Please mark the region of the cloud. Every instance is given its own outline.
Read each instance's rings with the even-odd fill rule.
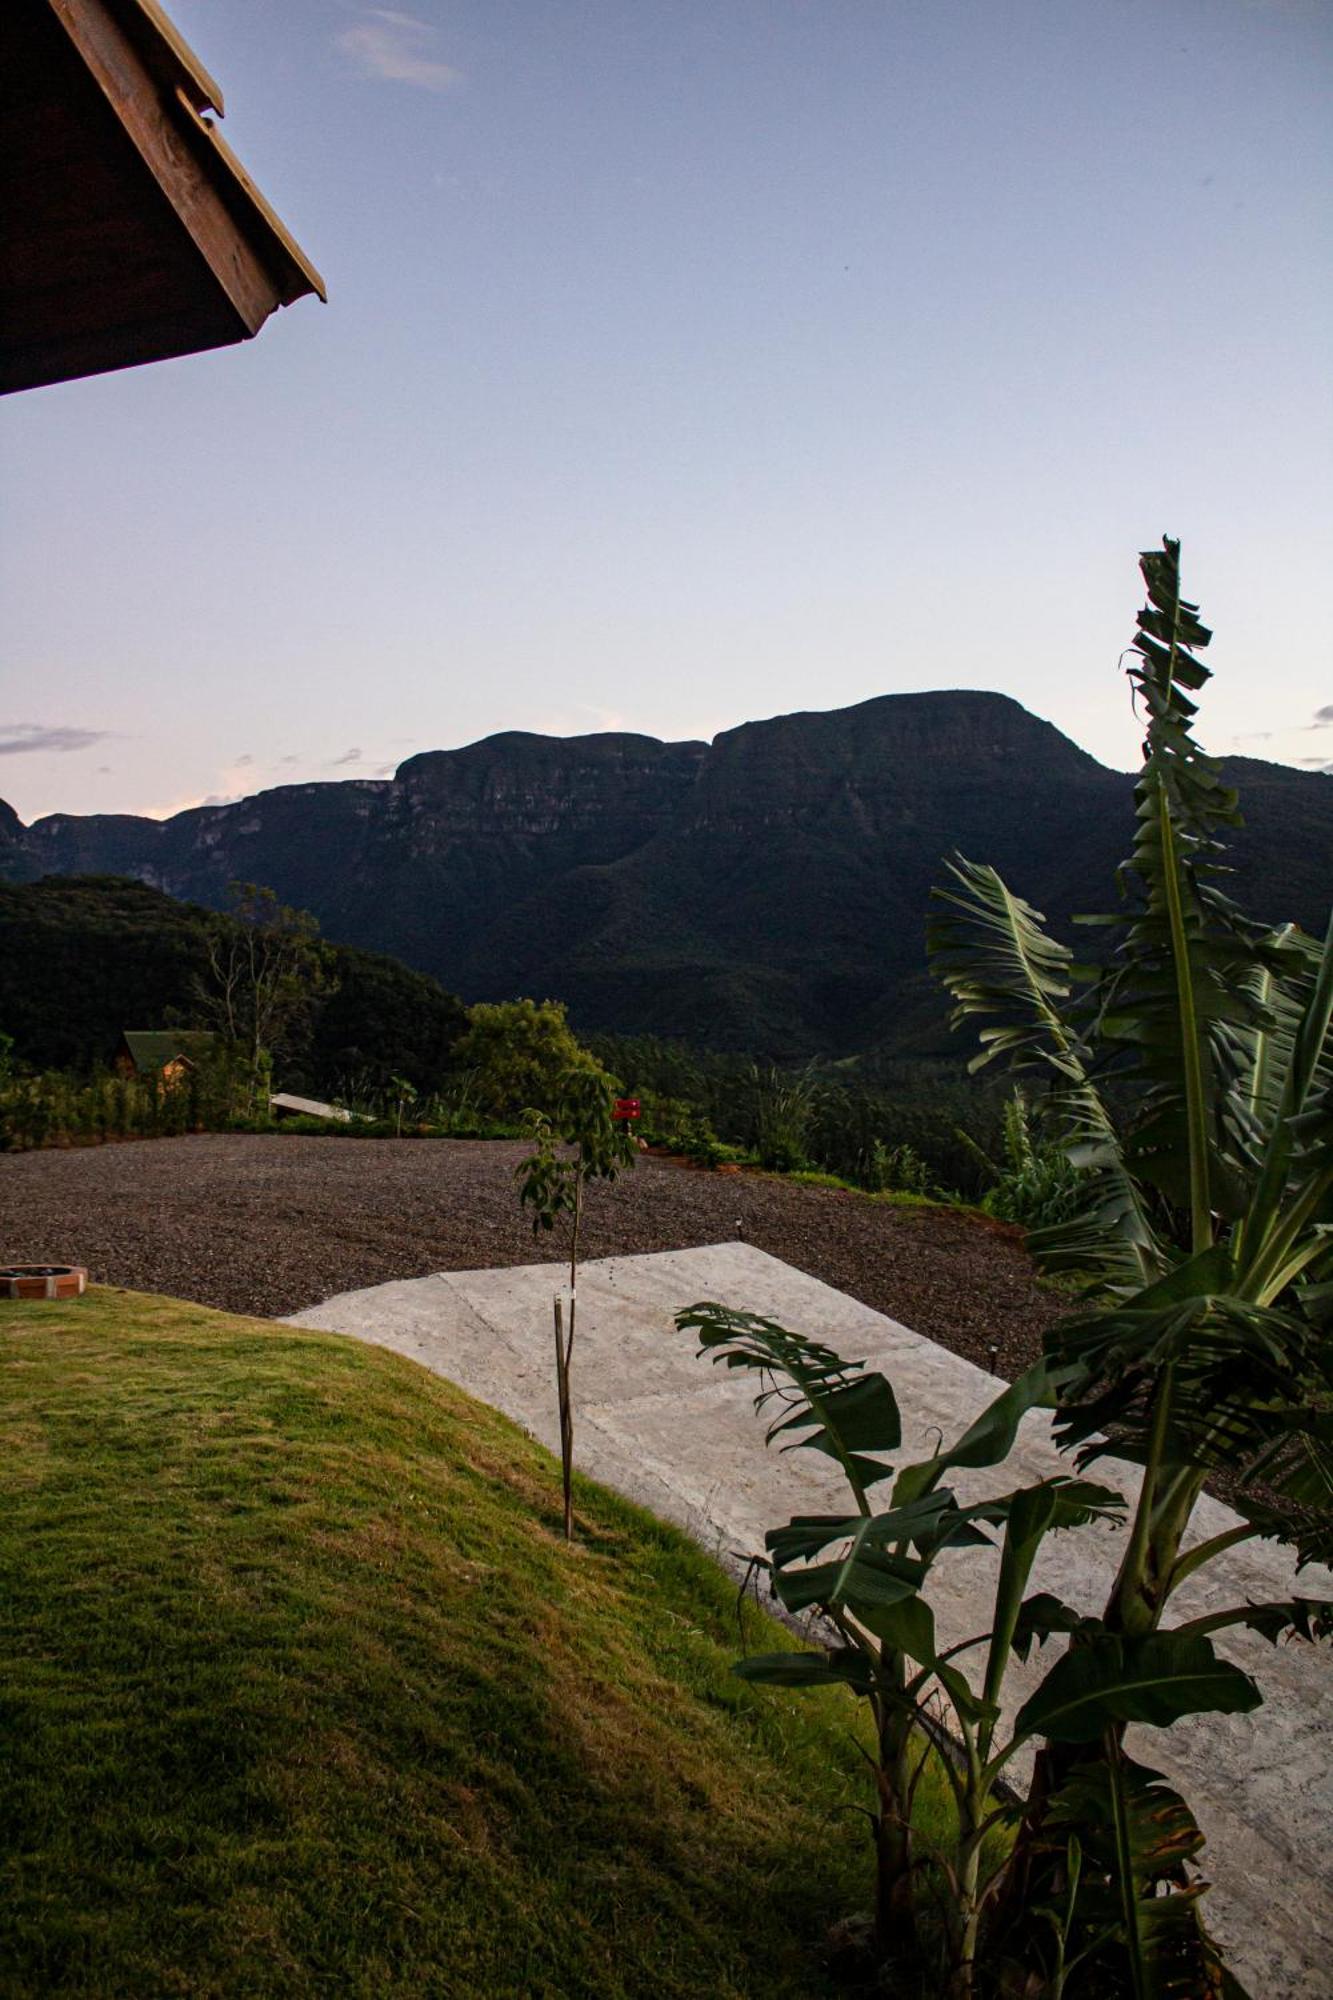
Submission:
[[[212,808],[240,803],[239,795],[230,795],[211,793],[206,795],[190,794],[182,795],[166,802],[138,808],[138,816],[160,821],[172,818],[178,814],[203,808]]]
[[[111,738],[112,732],[65,726],[48,726],[28,724],[0,725],[0,755],[49,752],[76,752]]]
[[[283,756],[279,761],[282,765],[286,766],[297,765],[302,759],[296,754],[289,754]]]
[[[437,29],[407,14],[387,9],[370,8],[360,22],[343,30],[335,39],[340,50],[351,58],[363,75],[389,81],[402,82],[432,91],[444,91],[459,80],[459,71],[429,53],[436,39]]]
[[[363,762],[363,755],[360,747],[352,747],[341,756],[329,761],[325,768],[337,768]]]
[[[234,768],[241,768],[252,766],[255,762],[255,757],[250,753],[245,753],[234,760]]]
[[[1311,727],[1317,728],[1333,726],[1333,703],[1322,706],[1316,711],[1314,721]]]

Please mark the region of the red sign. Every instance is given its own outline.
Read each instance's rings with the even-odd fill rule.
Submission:
[[[640,1100],[636,1098],[618,1098],[614,1100],[613,1115],[614,1120],[637,1120],[641,1114]]]

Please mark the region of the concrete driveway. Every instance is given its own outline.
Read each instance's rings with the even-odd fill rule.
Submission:
[[[840,1511],[847,1495],[837,1470],[817,1453],[768,1450],[752,1408],[753,1380],[696,1358],[694,1338],[674,1328],[675,1311],[704,1299],[758,1311],[883,1370],[893,1384],[904,1419],[903,1463],[924,1456],[959,1433],[999,1391],[996,1378],[842,1293],[743,1243],[586,1263],[581,1269],[573,1372],[579,1469],[683,1527],[731,1568],[762,1547],[764,1531],[795,1514]],[[1177,1782],[1199,1816],[1219,1885],[1208,1896],[1211,1924],[1254,2000],[1312,2000],[1333,1994],[1333,1757],[1333,1675],[1327,1647],[1271,1646],[1255,1634],[1227,1632],[1217,1648],[1260,1680],[1266,1704],[1252,1715],[1193,1717],[1170,1731],[1134,1730],[1133,1753]],[[504,1412],[552,1449],[557,1449],[551,1297],[568,1279],[567,1267],[548,1264],[437,1275],[346,1293],[294,1316],[289,1322],[353,1335],[407,1355]],[[1233,1603],[1291,1595],[1294,1564],[1274,1545],[1253,1543],[1231,1551],[1178,1594],[1181,1619]],[[1048,1537],[1030,1588],[1050,1590],[1089,1613],[1099,1608],[1119,1557],[1120,1530],[1097,1528]],[[987,1549],[948,1553],[936,1566],[931,1594],[942,1644],[987,1630],[996,1557]],[[1007,1471],[956,1475],[950,1483],[969,1499],[1072,1468],[1053,1448],[1048,1417],[1034,1412],[1025,1419]],[[1047,1670],[1041,1654],[1008,1676],[1010,1713]],[[1205,1498],[1194,1524],[1200,1540],[1236,1523],[1238,1516]],[[1311,1566],[1294,1585],[1302,1595],[1333,1597],[1333,1572]],[[1133,1494],[1135,1468],[1107,1460],[1091,1476]]]

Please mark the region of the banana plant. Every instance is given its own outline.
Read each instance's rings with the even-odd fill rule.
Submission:
[[[1128,1639],[1074,1613],[1048,1593],[1026,1594],[1037,1557],[1047,1535],[1121,1517],[1125,1503],[1118,1491],[1062,1474],[964,1506],[942,1479],[952,1467],[983,1468],[1005,1460],[1025,1410],[1052,1401],[1061,1378],[1040,1366],[1005,1391],[950,1448],[896,1472],[886,1456],[902,1443],[894,1390],[883,1375],[759,1315],[705,1302],[677,1315],[678,1326],[697,1332],[701,1354],[762,1378],[755,1407],[769,1417],[768,1442],[821,1452],[840,1467],[856,1511],[795,1518],[766,1534],[764,1562],[774,1596],[791,1618],[814,1617],[820,1650],[756,1655],[737,1664],[743,1679],[790,1688],[841,1684],[870,1705],[875,1747],[876,1940],[882,1954],[900,1956],[920,1950],[912,1893],[916,1871],[929,1859],[947,1883],[945,1975],[955,2000],[970,2000],[977,1987],[987,1911],[1004,1890],[1013,1851],[989,1836],[1020,1818],[1005,1778],[1017,1754],[1042,1735],[1078,1745],[1135,1721],[1164,1727],[1187,1713],[1250,1710],[1261,1698],[1250,1678],[1216,1656],[1205,1631]],[[944,1552],[996,1543],[1000,1557],[986,1631],[941,1646],[928,1593],[933,1565]],[[927,1856],[913,1852],[911,1799],[930,1747],[953,1793],[959,1832],[954,1848]],[[1118,1853],[1104,1864],[1095,1835],[1088,1841],[1087,1896],[1101,1900],[1060,1929],[1061,1948],[1074,1936],[1066,1971],[1094,1948],[1125,1938],[1123,1911],[1105,1919]],[[1127,1880],[1157,1885],[1162,1826],[1151,1814],[1163,1801],[1123,1786]],[[1008,1725],[1003,1722],[1003,1685],[1010,1661],[1058,1632],[1075,1640]],[[1175,1911],[1159,1900],[1143,1962],[1184,1957]],[[872,1489],[892,1479],[888,1506],[876,1512]],[[1179,1863],[1178,1828],[1168,1861]]]
[[[1029,1240],[1039,1265],[1082,1278],[1083,1307],[1056,1328],[1047,1359],[1071,1371],[1057,1417],[1062,1437],[1088,1461],[1107,1449],[1144,1462],[1143,1497],[1108,1614],[1129,1632],[1155,1629],[1173,1589],[1200,1561],[1181,1567],[1181,1539],[1208,1471],[1226,1464],[1241,1481],[1241,1512],[1253,1507],[1251,1531],[1285,1535],[1308,1560],[1333,1509],[1333,1288],[1318,1280],[1333,1267],[1333,921],[1322,946],[1289,927],[1272,933],[1246,920],[1218,887],[1223,827],[1237,824],[1236,800],[1189,732],[1197,693],[1209,676],[1197,655],[1211,637],[1181,593],[1178,542],[1140,558],[1149,601],[1139,615],[1130,676],[1149,723],[1136,794],[1136,840],[1122,876],[1130,901],[1110,925],[1114,947],[1087,992],[1078,992],[1072,955],[991,869],[957,859],[931,939],[933,969],[955,995],[955,1022],[985,1020],[976,1068],[996,1057],[1046,1073],[1048,1124],[1086,1175],[1080,1212]],[[1106,1076],[1136,1104],[1123,1129],[1106,1103]]]
[[[1107,1452],[1142,1464],[1141,1489],[1103,1621],[1108,1635],[1141,1645],[1153,1641],[1179,1585],[1230,1546],[1257,1534],[1286,1541],[1302,1564],[1333,1551],[1333,921],[1321,945],[1289,926],[1273,931],[1247,920],[1220,888],[1224,830],[1239,823],[1236,799],[1191,734],[1196,695],[1210,676],[1198,656],[1211,637],[1181,590],[1178,541],[1140,557],[1148,601],[1139,614],[1128,674],[1147,725],[1131,855],[1121,872],[1122,911],[1098,921],[1110,935],[1101,966],[1080,974],[1070,951],[992,869],[956,857],[931,937],[932,967],[955,997],[954,1023],[983,1023],[975,1069],[997,1058],[1044,1076],[1047,1127],[1082,1172],[1078,1211],[1028,1239],[1039,1266],[1080,1279],[1081,1305],[1049,1335],[1045,1360],[1063,1378],[1055,1417],[1059,1441],[1077,1451],[1080,1470]],[[1294,1598],[1289,1605],[1240,1606],[1170,1635],[1184,1645],[1227,1623],[1312,1636],[1328,1633],[1329,1607]],[[1209,1473],[1229,1469],[1241,1525],[1187,1550],[1186,1531]],[[1054,1746],[1041,1764],[1024,1838],[1041,1847],[1078,1762]],[[1120,1724],[1091,1753],[1107,1768],[1120,1756]]]

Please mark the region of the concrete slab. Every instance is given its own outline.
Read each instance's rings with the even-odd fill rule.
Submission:
[[[893,1383],[904,1418],[903,1462],[928,1455],[942,1435],[951,1439],[990,1401],[1000,1385],[984,1371],[851,1298],[743,1243],[730,1244],[590,1263],[581,1268],[574,1378],[577,1462],[582,1470],[682,1526],[733,1568],[762,1546],[764,1531],[796,1513],[834,1511],[846,1497],[837,1471],[814,1454],[768,1451],[752,1407],[752,1384],[696,1358],[693,1338],[675,1331],[673,1313],[703,1299],[762,1312],[881,1369]],[[1217,1647],[1260,1680],[1266,1704],[1252,1716],[1195,1718],[1169,1732],[1135,1731],[1134,1753],[1178,1783],[1199,1815],[1218,1885],[1209,1897],[1211,1922],[1255,2000],[1313,2000],[1333,1994],[1333,1678],[1327,1653],[1303,1646],[1272,1647],[1255,1635],[1223,1633]],[[355,1335],[405,1354],[502,1410],[552,1449],[558,1448],[550,1305],[568,1270],[550,1264],[444,1274],[341,1295],[293,1317],[291,1323]],[[1277,1547],[1254,1543],[1232,1551],[1179,1594],[1181,1615],[1291,1594],[1294,1564]],[[1095,1529],[1048,1539],[1030,1588],[1053,1590],[1083,1610],[1099,1609],[1119,1556],[1119,1530]],[[931,1593],[941,1639],[951,1644],[986,1628],[996,1558],[988,1551],[966,1551],[941,1558]],[[1006,1485],[1070,1469],[1052,1444],[1048,1418],[1036,1412],[1024,1420]],[[1234,1513],[1206,1498],[1194,1524],[1200,1540],[1236,1523]],[[1008,1700],[1016,1707],[1046,1670],[1041,1655],[1009,1677]],[[1307,1567],[1296,1586],[1303,1594],[1333,1596],[1333,1573]],[[957,1475],[952,1482],[965,1498],[995,1490],[995,1472]],[[1111,1460],[1094,1476],[1133,1494],[1136,1469]]]

